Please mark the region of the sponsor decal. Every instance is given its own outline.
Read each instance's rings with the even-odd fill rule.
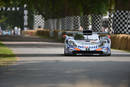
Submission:
[[[78,46],[78,48],[98,48],[98,46]]]
[[[89,46],[89,48],[98,48],[98,46]]]
[[[78,46],[78,48],[85,48],[82,46]]]

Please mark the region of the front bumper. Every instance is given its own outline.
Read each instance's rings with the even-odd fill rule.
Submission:
[[[71,51],[73,55],[74,54],[80,54],[87,55],[98,54],[102,55],[103,54],[108,54],[108,49],[106,48],[98,48],[94,49],[85,49],[87,50],[83,49],[80,49]]]
[[[104,54],[104,52],[102,51],[72,51],[72,54],[81,54],[86,55],[99,54]]]

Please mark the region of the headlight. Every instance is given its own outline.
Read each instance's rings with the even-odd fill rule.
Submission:
[[[72,46],[77,47],[76,43],[72,41],[69,41],[69,44]]]
[[[98,46],[101,47],[105,44],[103,43],[102,43]]]
[[[107,42],[106,41],[102,41],[100,45],[98,46],[100,47],[105,46],[103,45]]]

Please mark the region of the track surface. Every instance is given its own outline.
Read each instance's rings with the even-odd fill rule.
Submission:
[[[116,50],[112,50],[112,56],[107,56],[109,57],[103,56],[64,56],[63,53],[63,45],[62,43],[48,42],[39,42],[35,41],[27,42],[20,42],[16,41],[10,42],[12,41],[6,41],[5,44],[14,51],[19,58],[19,61],[15,64],[11,66],[5,67],[0,67],[0,87],[130,87],[130,53],[125,52]]]

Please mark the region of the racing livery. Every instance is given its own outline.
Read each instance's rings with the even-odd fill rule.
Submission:
[[[101,33],[95,32],[93,32],[89,30],[81,32],[71,32],[72,34],[71,36],[67,35],[65,35],[65,39],[64,52],[65,55],[87,55],[85,54],[90,55],[103,55],[110,56],[111,54],[111,43],[110,36],[108,35],[101,35]]]

